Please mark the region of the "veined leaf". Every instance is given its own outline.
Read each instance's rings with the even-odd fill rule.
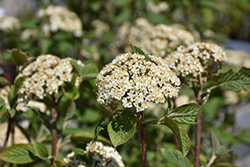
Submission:
[[[36,160],[35,152],[32,144],[17,144],[10,147],[9,147],[3,151],[2,151],[0,155],[0,159],[6,162],[17,164],[25,164],[33,162],[35,160]]]
[[[35,151],[35,155],[40,158],[43,159],[47,159],[49,154],[48,155],[48,151],[46,147],[40,143],[37,142],[33,140],[32,142],[34,151]]]
[[[131,111],[125,111],[120,114],[113,114],[108,124],[108,131],[110,139],[115,148],[116,147],[128,141],[134,132],[136,127],[137,121],[137,115]]]
[[[92,63],[88,64],[83,67],[82,67],[80,75],[82,80],[95,79],[97,75],[99,72],[99,71],[96,65]]]
[[[80,76],[81,74],[81,69],[80,65],[78,65],[77,61],[73,59],[72,58],[71,63],[78,73]]]
[[[198,113],[201,107],[201,106],[195,103],[189,103],[191,104],[186,104],[179,107],[171,111],[168,115],[168,117],[172,118],[174,120],[179,123],[191,124],[195,124],[195,120]]]
[[[177,150],[169,150],[162,148],[161,151],[161,153],[164,158],[175,166],[178,167],[192,167],[191,163],[190,162],[187,157],[183,157],[181,152]]]
[[[73,100],[77,100],[75,99],[79,98],[80,95],[78,90],[75,85],[76,80],[76,76],[73,76],[72,80],[70,81],[72,82],[66,82],[62,85],[62,89],[64,94],[68,99]]]
[[[189,151],[191,144],[191,143],[186,131],[179,126],[173,119],[167,116],[165,116],[165,125],[169,127],[172,131],[176,137],[182,149],[183,155],[184,156],[186,156]]]
[[[246,90],[246,88],[250,88],[250,77],[249,79],[250,74],[250,70],[244,67],[240,69],[238,73],[233,72],[233,70],[229,70],[229,71],[225,73],[225,75],[221,78],[219,83],[222,85],[226,86],[226,87],[235,91],[238,92],[242,90]]]

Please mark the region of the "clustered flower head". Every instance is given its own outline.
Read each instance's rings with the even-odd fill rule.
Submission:
[[[19,97],[19,102],[28,102],[29,100],[39,98],[37,99],[42,99],[48,95],[46,94],[50,94],[50,95],[58,93],[59,88],[63,85],[64,82],[69,82],[72,80],[74,73],[74,69],[71,63],[71,58],[59,59],[61,58],[51,55],[41,55],[33,62],[28,65],[21,73],[20,72],[16,78],[16,79],[22,77],[27,77],[24,81],[19,91],[20,99]],[[80,83],[80,79],[81,78],[77,77],[76,78],[75,86],[79,87]],[[80,63],[82,62],[78,60],[77,62],[80,66],[84,66],[84,64]]]
[[[143,39],[139,46],[145,53],[151,53],[155,55],[160,57],[164,57],[169,53],[173,51],[181,44],[190,45],[194,43],[194,36],[189,32],[185,30],[178,29],[162,24],[157,24],[152,30],[150,34]]]
[[[42,27],[43,33],[47,36],[49,37],[51,34],[60,30],[62,30],[73,33],[74,36],[77,37],[81,37],[82,35],[82,25],[81,21],[77,15],[71,11],[66,8],[62,6],[55,6],[51,5],[44,9],[40,9],[37,14],[37,17],[44,20]]]
[[[128,22],[125,22],[118,28],[116,36],[116,40],[110,45],[111,50],[113,54],[117,54],[120,50],[121,47],[125,47],[125,52],[127,52],[131,50],[131,49],[130,45],[127,44],[131,43],[133,45],[138,46],[142,42],[143,38],[149,34],[154,26],[150,23],[147,20],[147,19],[140,17],[141,18],[137,18],[133,23],[126,21]]]
[[[9,16],[5,16],[5,17],[0,18],[0,31],[2,31],[6,33],[8,33],[13,32],[20,29],[20,22],[17,18]]]
[[[250,57],[248,53],[246,51],[242,50],[232,50],[228,49],[227,51],[226,49],[227,59],[228,57],[227,62],[227,63],[238,66],[243,66],[249,68],[250,68]]]
[[[8,94],[10,90],[10,87],[8,86],[3,87],[5,88],[0,88],[0,96],[3,100],[4,98],[4,104],[7,110],[11,109],[10,108],[10,105],[8,99]]]
[[[119,154],[113,147],[103,146],[104,145],[100,142],[95,142],[92,144],[93,143],[88,143],[86,147],[85,154],[92,158],[92,165],[88,167],[124,167],[124,165],[122,161],[122,157]],[[66,163],[66,167],[87,167],[87,165],[86,166],[86,162],[81,161],[83,160],[78,159],[74,152],[73,152],[69,154],[68,154],[64,161]]]
[[[215,63],[222,62],[226,61],[227,58],[225,53],[222,48],[215,44],[210,43],[204,43],[198,42],[194,44],[187,47],[186,48],[182,46],[178,47],[176,51],[170,54],[165,58],[166,62],[170,68],[174,70],[178,76],[182,76],[184,77],[189,75],[193,75],[195,77],[199,74],[204,71],[208,64],[211,61]]]
[[[174,97],[178,96],[180,81],[173,71],[170,70],[164,60],[158,57],[151,55],[147,57],[143,55],[135,53],[125,53],[117,56],[112,62],[108,64],[101,70],[96,79],[96,84],[98,87],[98,97],[97,101],[109,110],[113,110],[112,105],[116,102],[121,101],[125,108],[131,108],[134,106],[138,112],[144,111],[145,109],[149,107],[149,102],[160,103],[164,103],[167,97]]]
[[[39,31],[35,29],[26,29],[21,33],[21,37],[22,41],[26,42],[27,41],[31,41],[37,39],[39,34]]]

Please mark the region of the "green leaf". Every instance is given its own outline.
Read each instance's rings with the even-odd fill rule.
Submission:
[[[215,155],[219,153],[220,149],[220,142],[215,133],[210,129],[209,132],[210,132],[212,147],[213,151],[212,154]]]
[[[230,70],[234,71],[232,72],[237,72],[241,69],[240,68],[239,66],[229,65],[225,65],[221,66],[221,68],[217,71],[220,73],[224,73]]]
[[[191,163],[190,162],[187,157],[183,157],[181,152],[177,150],[169,150],[162,148],[161,151],[161,153],[164,158],[175,166],[178,167],[192,167]]]
[[[0,104],[0,116],[5,113],[7,109],[6,109],[5,105],[3,105],[1,106]]]
[[[62,106],[60,106],[60,112],[65,121],[69,120],[74,115],[76,108],[75,102],[71,100],[67,100],[67,101],[62,103]]]
[[[136,53],[146,56],[146,54],[139,48],[130,44],[131,48],[132,48],[134,53]]]
[[[10,90],[8,94],[8,100],[11,107],[13,107],[13,106],[15,102],[16,97],[17,99],[17,94],[22,85],[22,84],[26,78],[26,76],[22,77],[21,77],[16,80],[14,84]]]
[[[186,131],[179,126],[173,119],[167,116],[165,116],[165,122],[166,126],[167,126],[172,130],[178,141],[181,146],[183,154],[183,156],[186,156],[189,151],[191,144],[191,143]]]
[[[73,147],[72,150],[75,154],[75,155],[80,156],[84,156],[85,155],[84,150],[79,148]]]
[[[191,104],[186,104],[179,107],[173,110],[168,115],[168,117],[172,118],[175,121],[179,123],[194,124],[195,124],[195,120],[198,113],[201,108],[201,106],[195,103],[189,103]]]
[[[62,89],[64,94],[68,99],[73,100],[77,100],[75,99],[79,98],[80,95],[78,90],[75,85],[76,77],[77,76],[73,76],[72,80],[70,81],[72,82],[64,82],[63,86],[62,84]]]
[[[75,133],[75,134],[71,136],[71,140],[73,141],[77,141],[88,142],[92,141],[93,138],[95,134],[92,132],[83,131],[81,132]],[[99,141],[107,145],[112,145],[109,140],[104,137],[100,135],[99,134],[96,141]]]
[[[221,9],[220,5],[217,3],[213,1],[201,1],[200,4],[202,8],[209,8],[215,11],[220,11]]]
[[[80,75],[82,80],[95,79],[97,75],[99,72],[99,71],[96,65],[92,63],[88,64],[83,67],[82,67]]]
[[[33,162],[35,160],[36,160],[35,152],[32,144],[17,144],[10,147],[9,147],[3,151],[2,151],[0,155],[0,159],[6,162],[17,164],[25,164]]]
[[[59,159],[56,159],[55,162],[55,164],[48,166],[51,167],[65,167],[66,165],[67,164],[63,161]]]
[[[35,152],[35,155],[41,159],[47,159],[49,155],[48,152],[47,148],[42,144],[37,142],[33,140],[32,139],[33,148]]]
[[[20,50],[16,49],[13,49],[9,52],[11,52],[12,60],[14,63],[15,64],[19,66],[22,65],[27,62],[28,57],[29,57],[28,53],[26,53]]]
[[[9,85],[9,84],[8,80],[4,77],[0,76],[0,88],[4,87],[8,85]]]
[[[8,110],[9,114],[10,114],[11,118],[13,118],[16,112],[16,110],[12,108]]]
[[[59,159],[56,159],[55,164],[56,167],[65,167],[66,165],[67,164],[63,161]]]
[[[243,67],[243,69],[242,67],[238,73],[233,72],[233,70],[230,70],[224,74],[220,80],[220,84],[225,86],[230,89],[235,91],[238,92],[242,90],[246,90],[246,88],[250,88],[250,77],[249,79],[250,73],[250,69]]]
[[[71,63],[81,77],[81,71],[82,73],[81,69],[81,66],[78,64],[76,60],[72,59],[71,62]]]
[[[45,38],[41,38],[40,40],[41,44],[40,42],[41,48],[41,53],[43,54],[47,54],[49,50],[49,49],[52,45],[52,40],[50,39]]]
[[[128,141],[134,132],[136,127],[137,121],[137,115],[134,113],[130,111],[124,111],[120,114],[113,114],[108,124],[108,131],[110,139],[115,148],[116,147]]]

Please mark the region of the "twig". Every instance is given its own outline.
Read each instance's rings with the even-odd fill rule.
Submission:
[[[137,124],[138,128],[139,136],[140,145],[141,161],[141,167],[147,167],[146,149],[145,134],[145,126],[144,122],[143,124],[144,120],[143,112],[139,112],[138,115],[138,126]]]
[[[201,107],[199,112],[197,116],[196,134],[196,139],[195,156],[195,162],[194,167],[199,167],[200,159],[200,155],[201,139],[202,117],[202,107]],[[194,87],[196,98],[196,100],[199,105],[202,106],[202,96],[201,98],[202,93],[203,85],[201,74],[198,77],[198,84],[196,88],[196,90]]]

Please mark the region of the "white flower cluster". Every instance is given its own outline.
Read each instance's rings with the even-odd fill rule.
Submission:
[[[33,62],[28,65],[15,79],[25,76],[27,77],[24,81],[19,91],[20,99],[19,97],[19,102],[28,102],[29,100],[39,98],[37,99],[42,99],[48,94],[54,94],[58,93],[59,87],[63,85],[64,82],[69,82],[72,80],[74,72],[73,67],[71,63],[71,58],[59,59],[61,58],[51,55],[42,55],[38,57],[37,57],[36,61]],[[76,81],[75,86],[79,87],[80,83],[80,78],[76,76]],[[78,60],[77,62],[80,66],[84,66],[84,64],[80,63],[82,62]]]
[[[159,25],[154,26],[148,22],[145,18],[138,18],[134,23],[126,22],[121,25],[118,29],[116,37],[116,41],[112,43],[110,47],[111,47],[112,53],[116,54],[119,50],[118,48],[124,47],[126,52],[131,50],[130,44],[138,47],[146,53],[152,54],[156,56],[164,58],[167,54],[172,52],[181,44],[190,45],[195,42],[194,36],[188,31],[173,27],[162,24],[157,24]]]
[[[42,29],[45,36],[49,37],[51,34],[60,30],[62,30],[73,33],[74,36],[77,37],[81,37],[82,35],[82,25],[81,21],[77,15],[71,11],[66,8],[62,6],[56,6],[50,5],[45,9],[41,9],[37,12],[37,16],[39,19],[43,19],[44,23],[43,21]]]
[[[187,47],[186,48],[182,46],[178,47],[176,51],[170,54],[165,58],[166,62],[170,68],[174,70],[178,76],[182,76],[184,77],[188,75],[193,75],[195,78],[199,73],[204,72],[204,71],[207,65],[207,64],[210,60],[214,62],[222,62],[226,61],[227,57],[225,53],[222,48],[215,44],[210,43],[202,43],[198,42],[194,44]]]
[[[145,56],[140,54],[124,53],[125,54],[118,55],[111,63],[107,65],[101,70],[96,79],[96,84],[98,87],[98,97],[97,101],[102,105],[108,109],[115,101],[122,101],[123,106],[126,108],[131,108],[134,106],[138,112],[144,111],[145,109],[149,107],[149,102],[164,103],[167,97],[174,97],[178,96],[180,81],[173,71],[170,70],[164,60],[158,57],[151,55],[148,61]]]
[[[225,50],[228,58],[227,61],[227,63],[238,66],[243,66],[249,68],[250,68],[250,56],[246,51],[242,50]]]
[[[27,41],[31,41],[38,38],[39,32],[38,30],[34,29],[26,29],[21,33],[21,37],[22,41],[26,42]]]
[[[86,147],[85,154],[92,158],[92,165],[88,167],[124,167],[124,165],[122,161],[122,157],[119,154],[113,147],[103,146],[104,145],[100,142],[99,142],[92,143],[88,143]],[[77,158],[74,152],[68,154],[64,161],[66,163],[66,167],[87,167],[86,162],[83,162]]]
[[[9,16],[5,16],[5,17],[0,18],[0,31],[2,31],[6,33],[9,33],[20,29],[20,23],[18,19],[14,17]]]
[[[194,36],[189,32],[185,30],[179,29],[174,28],[163,24],[157,24],[152,30],[150,34],[143,39],[143,41],[139,47],[146,53],[151,53],[155,55],[160,57],[164,57],[169,53],[170,53],[175,50],[177,46],[181,44],[190,45],[194,43]]]
[[[152,1],[154,0],[147,0],[146,2],[147,8],[148,10],[155,13],[159,13],[162,12],[167,11],[169,10],[169,6],[168,3],[164,2],[165,1],[159,2],[157,3],[159,4],[154,4],[156,3]]]
[[[10,105],[8,99],[8,94],[10,90],[10,87],[8,86],[3,87],[5,88],[0,88],[0,96],[3,100],[4,98],[4,104],[7,110],[11,109],[10,108]]]
[[[91,24],[95,29],[97,37],[98,36],[102,36],[107,32],[111,29],[110,28],[108,24],[104,22],[103,22],[100,20],[93,20],[91,23]]]
[[[113,54],[117,54],[120,50],[121,47],[125,47],[125,52],[127,52],[131,50],[129,43],[135,46],[138,46],[139,48],[139,44],[144,40],[142,39],[150,33],[153,27],[153,25],[147,21],[147,19],[141,17],[141,18],[136,19],[134,23],[129,22],[125,22],[118,28],[116,36],[116,40],[110,45],[111,51]]]

